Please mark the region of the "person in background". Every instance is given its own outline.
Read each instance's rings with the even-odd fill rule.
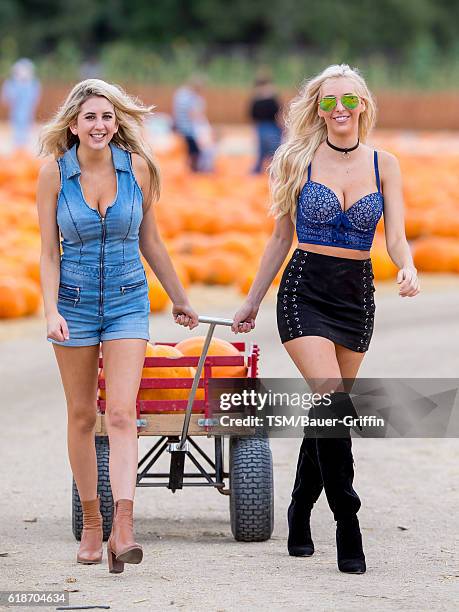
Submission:
[[[14,148],[23,148],[27,146],[35,119],[35,113],[41,92],[41,86],[39,81],[35,76],[35,69],[32,61],[26,58],[20,58],[13,66],[11,70],[11,76],[4,81],[1,94],[2,102],[9,108],[9,119],[13,133],[13,144]]]
[[[194,75],[187,82],[175,92],[173,102],[173,116],[175,129],[185,140],[187,145],[189,165],[193,172],[208,171],[213,170],[213,141],[210,124],[205,114],[205,100],[201,94],[204,83],[203,77],[199,75]]]
[[[259,74],[255,82],[255,90],[250,105],[249,114],[255,125],[258,143],[258,153],[256,163],[252,171],[253,175],[263,172],[265,163],[270,161],[276,150],[281,143],[282,135],[282,130],[279,124],[277,117],[281,107],[276,92],[269,74],[265,72]]]

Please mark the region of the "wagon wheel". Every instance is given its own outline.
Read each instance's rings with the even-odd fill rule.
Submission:
[[[268,439],[258,436],[250,436],[246,437],[232,437],[230,441],[230,507],[231,529],[236,540],[249,542],[262,541],[268,540],[271,536],[274,524],[274,501],[273,480],[272,457]]]
[[[107,436],[96,436],[95,442],[98,470],[98,493],[100,496],[100,509],[103,519],[103,533],[104,541],[108,540],[111,531],[113,514],[113,501],[109,476],[109,441]],[[81,504],[76,484],[73,479],[72,492],[72,528],[74,536],[77,540],[81,539],[83,524],[83,517]]]

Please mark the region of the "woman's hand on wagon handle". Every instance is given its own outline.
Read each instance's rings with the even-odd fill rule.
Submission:
[[[69,339],[69,332],[66,320],[65,321],[64,317],[57,311],[46,317],[47,323],[47,338],[49,338],[61,342],[63,342]]]
[[[258,313],[259,308],[253,304],[249,301],[246,301],[236,313],[233,318],[233,324],[230,329],[235,333],[247,333],[254,329],[255,325],[255,319]]]
[[[176,323],[190,328],[190,330],[195,328],[199,323],[198,319],[198,315],[192,308],[189,304],[174,304],[172,310],[173,317]]]

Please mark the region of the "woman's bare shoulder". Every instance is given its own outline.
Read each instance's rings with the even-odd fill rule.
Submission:
[[[39,171],[38,180],[39,186],[46,187],[50,190],[54,191],[58,191],[60,187],[60,172],[58,164],[56,160],[51,159],[44,162]]]
[[[398,158],[394,154],[387,151],[381,149],[377,149],[378,157],[378,164],[387,167],[394,167],[399,166]]]
[[[49,159],[42,164],[39,171],[39,178],[51,180],[54,179],[60,180],[60,174],[59,167],[57,161],[53,159]]]
[[[140,154],[136,153],[132,153],[132,165],[135,178],[144,193],[147,192],[150,179],[149,174],[149,168],[147,162]]]
[[[397,157],[393,154],[389,152],[382,150],[378,150],[378,164],[380,176],[383,183],[387,183],[390,181],[395,180],[399,182],[401,179],[401,173],[399,161]]]

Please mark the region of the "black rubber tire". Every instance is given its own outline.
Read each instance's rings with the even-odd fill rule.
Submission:
[[[96,436],[95,441],[96,452],[98,468],[98,493],[100,496],[100,509],[103,519],[103,531],[104,541],[107,541],[111,531],[113,515],[113,499],[110,485],[109,470],[109,441],[107,436]],[[72,488],[72,530],[77,541],[81,540],[83,521],[82,508],[76,484],[73,479]]]
[[[238,541],[250,542],[265,541],[271,537],[274,525],[274,497],[272,455],[268,439],[260,436],[232,437],[230,441],[230,510],[231,528],[234,538]]]

